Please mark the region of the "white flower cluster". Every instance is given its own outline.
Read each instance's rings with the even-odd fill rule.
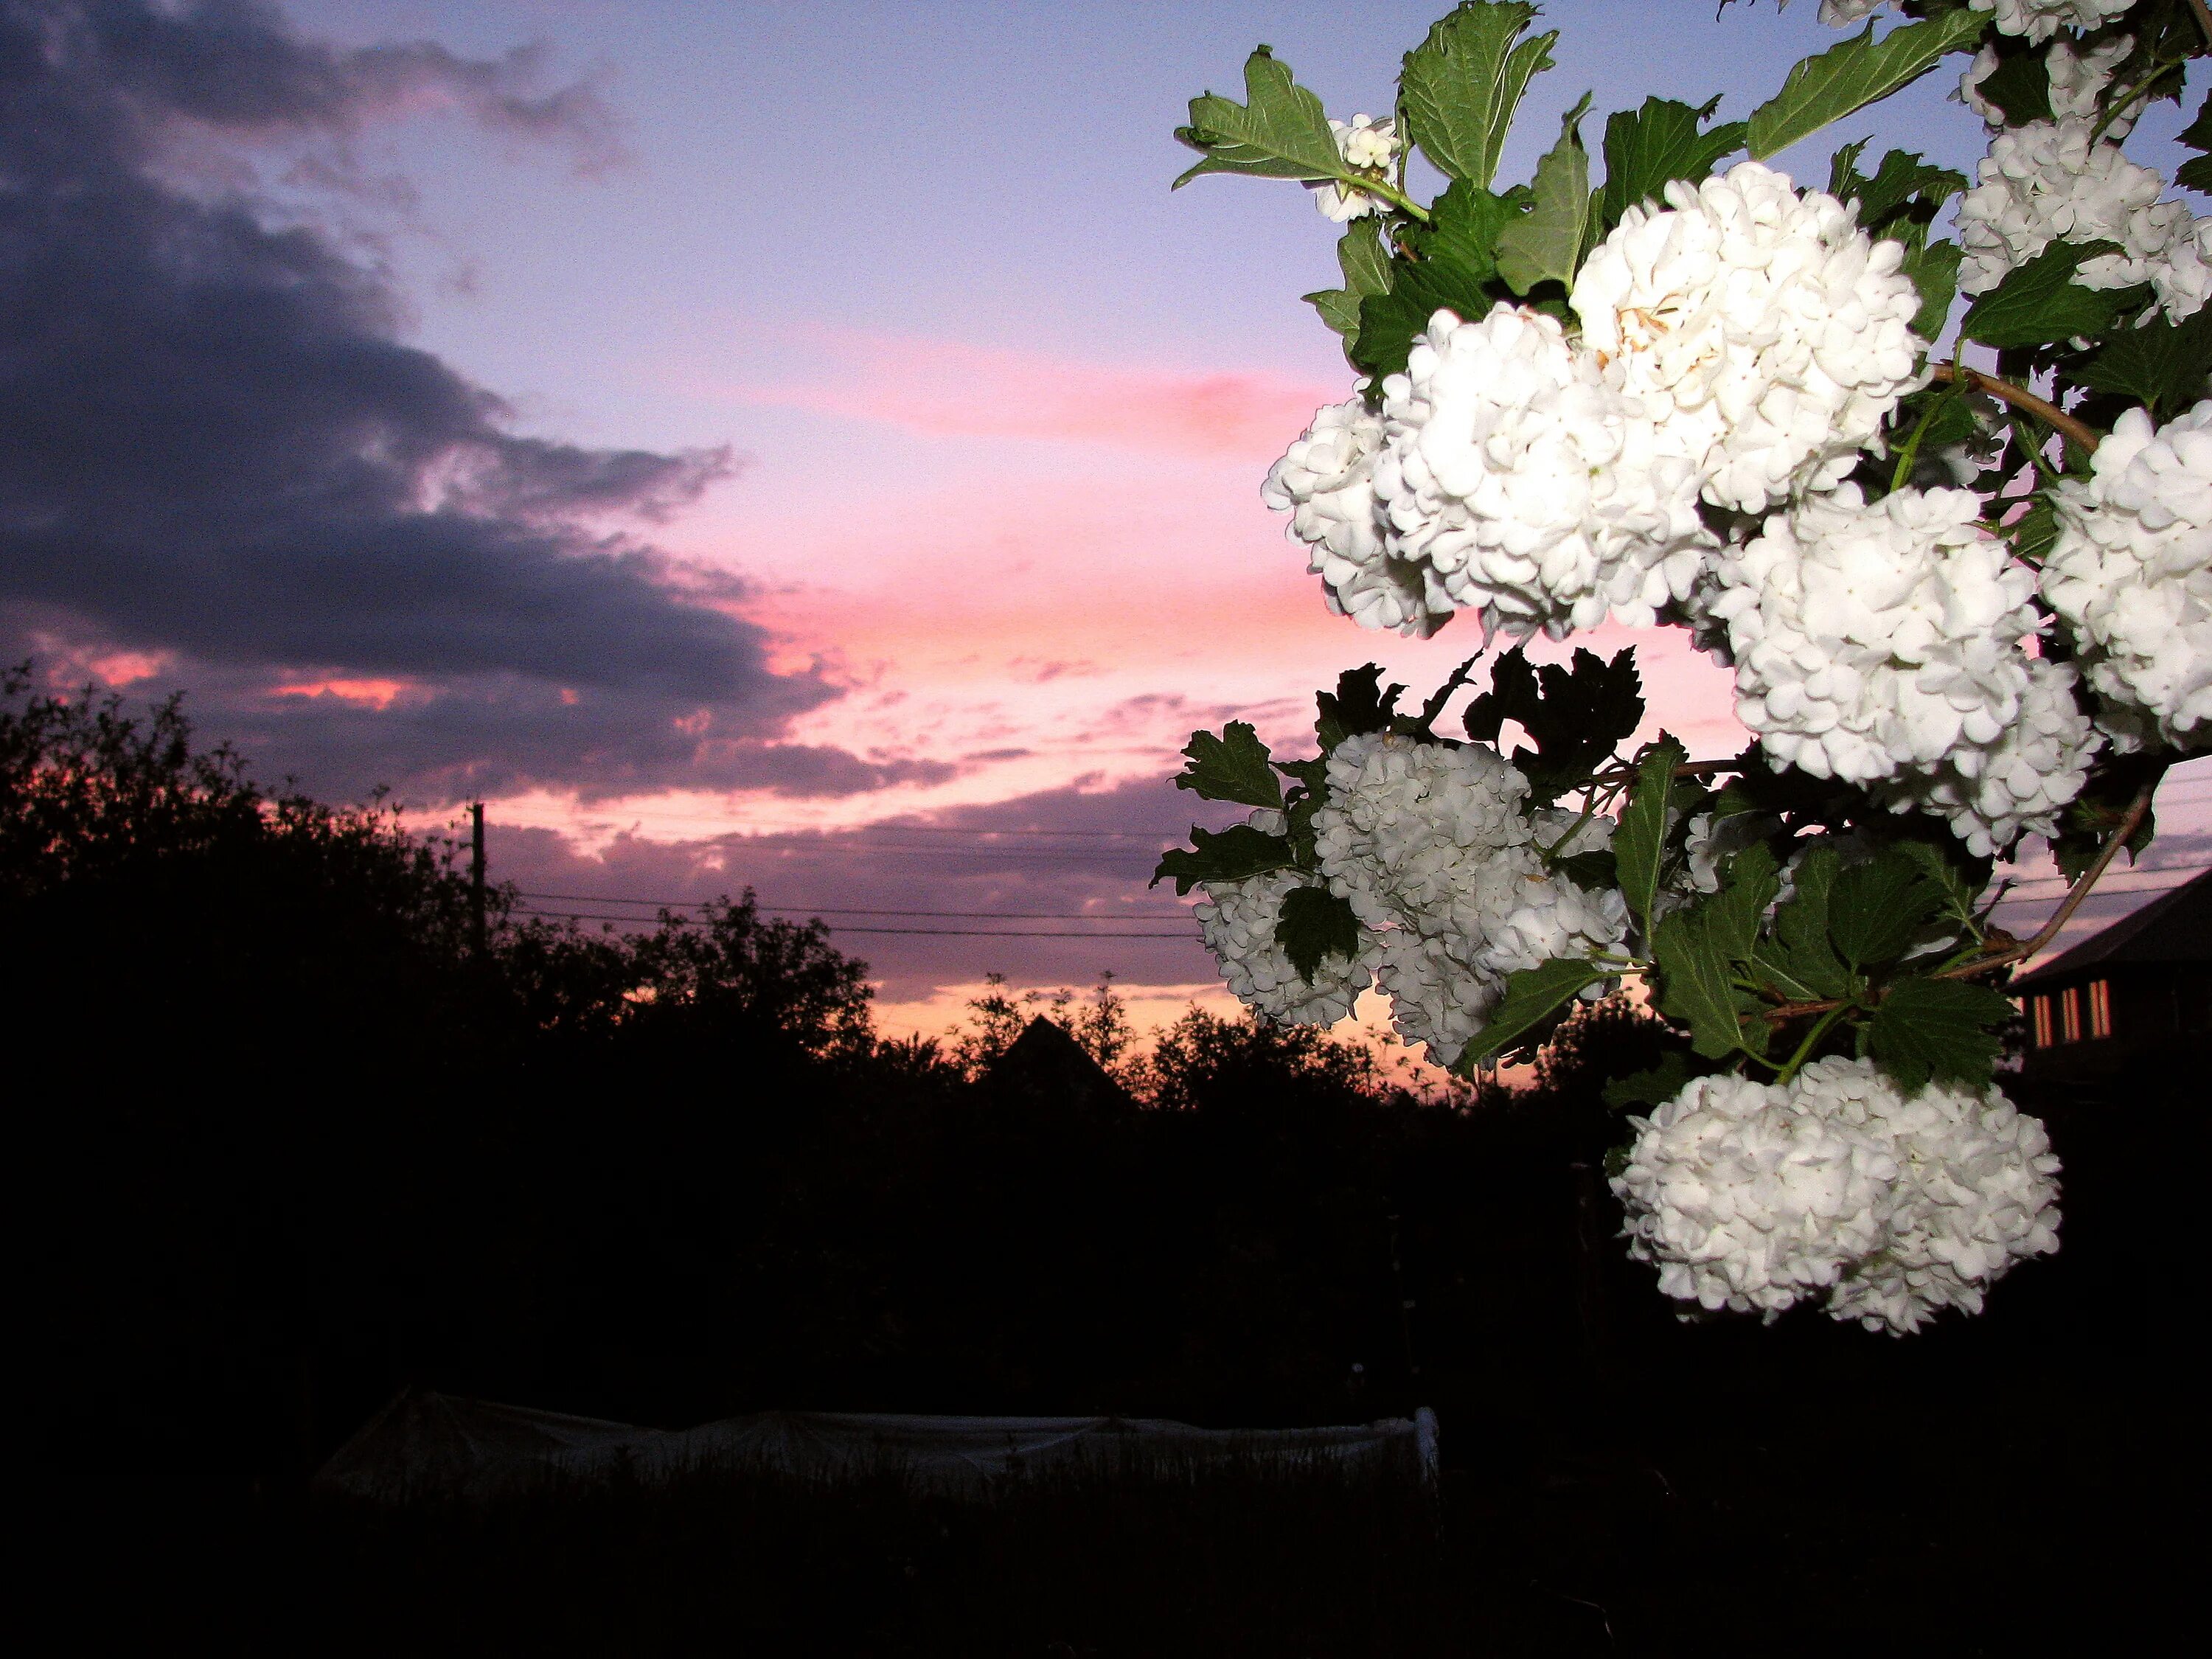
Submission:
[[[2207,400],[2160,429],[2140,409],[2125,412],[2094,454],[2089,480],[2064,480],[2057,491],[2057,533],[2040,578],[2044,596],[2076,635],[2090,685],[2120,718],[2107,724],[2148,723],[2169,742],[2201,744],[2212,732],[2212,400]]]
[[[1579,272],[1569,301],[1583,325],[1583,343],[1654,424],[1660,454],[1689,460],[1708,501],[1743,511],[1760,512],[1803,490],[1829,488],[1849,471],[1899,398],[1916,384],[1922,343],[1911,331],[1920,296],[1901,270],[1902,244],[1874,241],[1856,226],[1853,210],[1822,191],[1797,194],[1787,176],[1748,161],[1694,185],[1678,180],[1667,185],[1668,209],[1632,207]]]
[[[1999,133],[1980,166],[1978,185],[1960,199],[1955,218],[1963,252],[1960,291],[1976,295],[1995,288],[2010,270],[2034,258],[2056,240],[2117,242],[2121,251],[2084,261],[2075,277],[2089,289],[2114,289],[2148,283],[2168,318],[2178,322],[2201,308],[2212,293],[2212,221],[2198,222],[2184,203],[2160,200],[2165,183],[2156,172],[2130,161],[2109,137],[2094,137],[2094,118],[2072,115],[2057,120],[2033,122]]]
[[[1557,843],[1575,828],[1577,815],[1550,810],[1528,813],[1526,778],[1488,745],[1431,744],[1391,733],[1347,738],[1331,755],[1327,773],[1329,799],[1314,818],[1321,867],[1331,887],[1377,935],[1377,984],[1393,1000],[1394,1020],[1404,1041],[1427,1044],[1433,1061],[1449,1066],[1480,1029],[1510,974],[1554,958],[1619,948],[1627,932],[1626,907],[1617,892],[1592,893],[1547,872],[1537,843]],[[1569,854],[1608,845],[1612,821],[1593,817],[1562,850]]]
[[[2057,1161],[2039,1120],[2019,1114],[2002,1095],[1932,1085],[1908,1100],[1869,1061],[1834,1058],[1808,1064],[1784,1085],[1733,1076],[1698,1079],[1638,1127],[1626,1170],[1610,1183],[1626,1207],[1632,1255],[1657,1263],[1664,1292],[1711,1310],[1757,1311],[1770,1321],[1802,1298],[1825,1291],[1830,1316],[1905,1334],[1946,1305],[1980,1312],[1984,1290],[2018,1260],[2057,1249]]]
[[[2112,81],[2114,67],[2134,49],[2131,37],[2120,37],[2080,54],[2067,41],[2054,42],[2045,55],[2049,103],[2053,117],[2060,121],[2099,119],[2099,104]],[[2004,112],[1980,94],[1980,82],[1996,69],[2001,58],[1993,46],[1984,46],[1961,79],[1958,97],[1994,131],[2005,125]],[[2137,111],[2114,113],[2106,134],[2117,145],[2134,129]]]
[[[1403,146],[1392,120],[1374,121],[1366,113],[1358,113],[1349,124],[1331,119],[1329,123],[1340,158],[1351,168],[1380,172],[1394,161]],[[1388,204],[1381,198],[1336,180],[1310,181],[1318,210],[1333,222],[1340,223],[1382,211]]]
[[[2021,641],[2037,631],[2033,575],[1978,524],[1982,503],[1968,490],[1902,489],[1871,505],[1849,483],[1827,495],[1808,496],[1719,562],[1711,614],[1726,623],[1735,667],[1736,713],[1773,759],[1817,775],[1869,785],[1893,779],[1950,816],[1959,831],[1984,853],[2029,826],[2049,830],[2056,811],[2079,793],[2096,738],[2084,718],[2065,719],[2067,679],[2027,656]]]
[[[1261,1014],[1276,1022],[1329,1025],[1347,1017],[1359,992],[1370,983],[1380,951],[1364,951],[1358,960],[1324,957],[1310,982],[1300,975],[1275,937],[1285,896],[1298,888],[1318,884],[1295,870],[1266,872],[1239,883],[1212,882],[1202,884],[1206,901],[1194,907],[1203,940],[1214,955],[1231,992]]]
[[[1995,14],[1994,23],[2000,33],[2041,43],[2063,26],[2085,31],[2093,30],[2127,10],[2135,0],[1968,0],[1972,9]],[[1891,0],[1821,0],[1820,21],[1832,27],[1850,27],[1891,4]]]
[[[1394,555],[1385,537],[1374,490],[1373,462],[1383,436],[1383,422],[1358,397],[1324,409],[1269,473],[1261,492],[1267,506],[1292,514],[1287,534],[1310,549],[1310,569],[1322,578],[1325,603],[1334,614],[1351,617],[1363,627],[1425,637],[1449,619],[1454,607],[1424,568]]]

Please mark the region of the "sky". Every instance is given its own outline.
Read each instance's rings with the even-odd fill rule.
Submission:
[[[742,4],[691,0],[0,1],[11,246],[0,477],[0,644],[56,684],[185,691],[203,729],[331,799],[387,787],[431,827],[485,799],[493,871],[546,910],[638,915],[615,899],[692,901],[745,884],[792,915],[836,907],[837,943],[872,963],[887,1028],[941,1030],[988,970],[1023,985],[1082,984],[1110,969],[1149,1020],[1223,994],[1173,896],[1143,884],[1160,847],[1220,814],[1166,786],[1191,729],[1246,717],[1281,746],[1310,734],[1312,690],[1366,659],[1424,692],[1480,642],[1456,629],[1411,642],[1330,617],[1256,485],[1316,407],[1348,396],[1352,375],[1300,294],[1334,283],[1333,231],[1295,184],[1214,178],[1170,192],[1188,156],[1170,138],[1192,94],[1237,88],[1244,55],[1265,40],[1341,116],[1388,108],[1395,64],[1443,4]],[[1832,35],[1809,0],[1787,10],[1697,0],[1557,0],[1557,63],[1525,102],[1500,177],[1523,179],[1585,89],[1601,116],[1656,92],[1743,115]],[[1606,629],[1570,645],[1639,647],[1651,715],[1704,755],[1740,748],[1724,675],[1675,633]],[[1776,161],[1818,181],[1834,143],[1870,133],[1971,172],[1984,140],[1942,72]],[[2212,769],[2199,762],[2167,785],[2162,864],[2205,861]],[[2162,165],[2182,117],[2160,107],[2130,148]],[[2055,893],[2047,863],[2028,868],[2016,926]]]

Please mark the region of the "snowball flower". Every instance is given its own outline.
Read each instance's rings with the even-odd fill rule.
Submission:
[[[2027,38],[2036,44],[2048,39],[2062,26],[2087,32],[2127,10],[2135,0],[1968,0],[1972,9],[1994,14],[1998,33]],[[1891,0],[1821,0],[1820,21],[1833,27],[1854,25],[1891,3]]]
[[[1278,1023],[1331,1024],[1347,1017],[1359,992],[1370,984],[1380,948],[1365,950],[1353,961],[1335,955],[1324,957],[1310,982],[1301,976],[1275,936],[1284,900],[1292,890],[1317,884],[1299,872],[1286,870],[1267,872],[1237,883],[1209,882],[1201,884],[1206,901],[1194,908],[1205,944],[1214,955],[1231,991],[1253,1010]]]
[[[2059,531],[2045,562],[2040,583],[2045,598],[2074,631],[2091,687],[2124,719],[2130,714],[2175,744],[2200,745],[2212,732],[2212,400],[2207,400],[2160,429],[2141,408],[2126,411],[2095,453],[2089,480],[2063,480],[2054,494]]]
[[[1657,1263],[1664,1292],[1711,1310],[1758,1311],[1769,1321],[1801,1299],[1823,1291],[1830,1316],[1903,1335],[1945,1306],[1980,1312],[1984,1291],[2017,1261],[2057,1249],[2057,1164],[2039,1121],[2020,1115],[2001,1092],[1933,1084],[1908,1099],[1870,1061],[1838,1058],[1812,1062],[1784,1085],[1733,1076],[1698,1079],[1644,1120],[1613,1190],[1624,1204],[1632,1255]]]
[[[2099,117],[2099,104],[2111,83],[2114,69],[2135,47],[2132,37],[2120,37],[2080,54],[2067,40],[2054,41],[2045,54],[2050,109],[2056,118],[2087,119],[2093,126]],[[1957,97],[1995,131],[2005,125],[2004,111],[1981,95],[1979,84],[1999,66],[2000,57],[1993,45],[1984,45],[1961,78]],[[2106,131],[2113,143],[2122,142],[2136,125],[2136,112],[2117,116]]]
[[[1351,168],[1377,172],[1388,167],[1403,147],[1391,120],[1376,122],[1362,112],[1349,124],[1331,119],[1329,125],[1341,159]],[[1335,180],[1316,180],[1307,183],[1322,215],[1337,223],[1382,212],[1389,204],[1381,198]]]
[[[2148,282],[2168,317],[2178,322],[2200,308],[2212,290],[2212,236],[2181,202],[2160,200],[2165,183],[2157,173],[2128,160],[2109,138],[2092,139],[2094,119],[2074,115],[2060,120],[2035,122],[1998,134],[1979,167],[1978,185],[1960,199],[1955,216],[1963,257],[1959,283],[1961,293],[1977,295],[1995,288],[2010,270],[2039,256],[2053,240],[2116,242],[2121,251],[2084,261],[2075,279],[2091,289],[2116,289]]]
[[[1383,437],[1382,418],[1369,411],[1363,398],[1356,398],[1318,410],[1313,422],[1269,471],[1261,494],[1267,506],[1292,514],[1285,534],[1309,548],[1310,570],[1322,578],[1325,600],[1332,613],[1350,616],[1362,626],[1425,637],[1449,618],[1453,607],[1439,589],[1431,601],[1421,568],[1391,555],[1373,485],[1373,460]]]
[[[1923,343],[1910,331],[1921,301],[1901,268],[1902,244],[1875,241],[1856,226],[1854,210],[1819,191],[1798,196],[1787,176],[1748,161],[1696,185],[1677,180],[1666,186],[1667,209],[1632,205],[1577,275],[1570,301],[1583,325],[1583,344],[1606,365],[1607,382],[1635,399],[1656,428],[1657,453],[1689,460],[1710,502],[1747,512],[1760,512],[1805,490],[1830,488],[1849,471],[1899,398],[1917,383]]]
[[[1904,778],[1907,789],[1950,788],[1936,798],[1970,840],[1987,840],[2016,821],[2043,824],[2080,789],[2094,736],[2082,721],[2069,726],[2057,710],[2059,681],[2045,670],[2035,733],[2016,732],[2037,679],[2021,641],[2037,630],[2033,575],[1977,523],[1982,503],[1968,490],[1902,489],[1869,505],[1851,484],[1769,520],[1762,534],[1717,564],[1722,590],[1710,608],[1727,625],[1735,665],[1736,713],[1777,762],[1858,784]],[[2005,810],[1978,819],[1985,782]]]
[[[1480,321],[1467,322],[1440,310],[1413,343],[1407,370],[1383,382],[1383,443],[1373,463],[1374,488],[1391,555],[1423,572],[1425,601],[1478,612],[1486,628],[1522,636],[1541,630],[1555,637],[1611,619],[1651,626],[1661,607],[1685,595],[1711,538],[1696,514],[1697,477],[1685,461],[1658,453],[1654,429],[1634,402],[1608,385],[1595,359],[1575,349],[1555,319],[1501,302]]]

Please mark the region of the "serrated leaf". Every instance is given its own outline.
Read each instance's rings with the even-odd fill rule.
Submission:
[[[2159,319],[2143,326],[2118,331],[2073,376],[2087,388],[2137,398],[2163,418],[2179,412],[2197,400],[2212,375],[2212,308],[2200,308],[2178,326]]]
[[[1400,684],[1381,687],[1381,665],[1372,663],[1340,673],[1335,691],[1317,694],[1316,733],[1324,753],[1334,750],[1346,737],[1388,729],[1395,715],[1397,701],[1406,689]]]
[[[1587,153],[1579,137],[1579,122],[1589,106],[1589,93],[1562,118],[1561,135],[1555,147],[1538,161],[1534,182],[1534,202],[1530,211],[1507,223],[1498,234],[1496,246],[1498,273],[1516,294],[1526,295],[1539,283],[1549,280],[1571,286],[1585,240],[1592,205]]]
[[[1660,972],[1659,1006],[1664,1014],[1691,1027],[1692,1048],[1706,1058],[1721,1060],[1742,1048],[1741,1010],[1729,962],[1702,908],[1669,915],[1657,924],[1652,949]]]
[[[1999,349],[2039,345],[2077,336],[2094,336],[2105,332],[2135,290],[2092,290],[2072,280],[2083,262],[2119,250],[2110,240],[2084,243],[2054,242],[2042,254],[2008,272],[1996,289],[1981,296],[1968,311],[1960,328],[1965,337]]]
[[[1617,1110],[1635,1105],[1661,1105],[1678,1097],[1693,1077],[1686,1057],[1676,1049],[1665,1052],[1655,1066],[1612,1079],[1604,1085],[1601,1094],[1606,1105]]]
[[[1779,890],[1779,864],[1765,843],[1755,843],[1729,860],[1723,872],[1721,889],[1699,907],[1710,912],[1710,923],[1717,945],[1731,962],[1750,962],[1765,912]]]
[[[1313,306],[1326,326],[1348,341],[1356,338],[1361,325],[1361,296],[1343,289],[1317,290],[1301,296],[1304,301]]]
[[[1864,971],[1899,959],[1922,927],[1945,908],[1942,890],[1929,879],[1912,856],[1891,846],[1868,860],[1839,870],[1829,899],[1829,939],[1838,954],[1848,966]]]
[[[1194,732],[1182,753],[1188,757],[1186,766],[1174,780],[1176,787],[1193,791],[1202,798],[1279,810],[1283,803],[1280,786],[1270,760],[1270,751],[1249,723],[1231,720],[1220,736],[1202,730]]]
[[[1492,662],[1490,688],[1470,702],[1463,717],[1469,737],[1478,741],[1496,743],[1506,719],[1519,722],[1536,747],[1517,749],[1511,760],[1530,781],[1530,804],[1543,806],[1589,778],[1635,730],[1645,710],[1632,649],[1623,649],[1608,662],[1578,648],[1568,667],[1547,664],[1540,670],[1529,665],[1523,648],[1516,647]]]
[[[1509,975],[1504,997],[1480,1031],[1468,1042],[1454,1069],[1468,1075],[1477,1064],[1519,1047],[1547,1030],[1554,1017],[1583,989],[1615,975],[1620,969],[1586,962],[1556,958]]]
[[[2008,526],[2007,532],[2017,556],[2031,565],[2039,566],[2056,538],[2057,526],[2054,507],[2049,497],[2039,494],[2027,511]]]
[[[2212,156],[2199,155],[2182,163],[2177,169],[2175,176],[2177,183],[2188,189],[2202,193],[2212,193]]]
[[[1668,825],[1668,805],[1674,769],[1686,761],[1686,752],[1676,740],[1663,735],[1639,763],[1637,780],[1619,816],[1612,842],[1620,874],[1620,889],[1647,938],[1652,937],[1651,913],[1659,890],[1667,848]]]
[[[1389,290],[1366,296],[1360,306],[1360,332],[1352,353],[1356,364],[1371,375],[1385,375],[1403,370],[1413,338],[1427,327],[1435,311],[1446,308],[1464,319],[1480,319],[1504,292],[1498,279],[1497,252],[1502,230],[1516,211],[1504,199],[1476,185],[1455,182],[1432,203],[1429,225],[1407,228],[1404,236],[1413,258],[1391,262]]]
[[[1872,141],[1870,137],[1850,142],[1838,147],[1831,157],[1831,171],[1826,192],[1840,200],[1850,200],[1863,182],[1863,177],[1856,172],[1856,162]]]
[[[1909,250],[1899,269],[1913,283],[1922,301],[1912,325],[1912,332],[1931,343],[1941,338],[1956,295],[1963,250],[1950,241],[1936,240]]]
[[[1996,66],[1975,84],[1980,98],[2002,110],[2007,127],[2018,127],[2032,122],[2053,120],[2048,60],[2044,52],[2027,49],[2002,58]]]
[[[1753,158],[1762,161],[1851,112],[1891,95],[1929,70],[1943,57],[1978,39],[1987,25],[1986,15],[1962,9],[1893,29],[1876,40],[1872,21],[1863,33],[1798,64],[1791,70],[1779,94],[1753,112],[1748,122],[1748,147]]]
[[[1357,957],[1363,941],[1363,930],[1349,902],[1320,885],[1298,887],[1284,895],[1274,936],[1302,978],[1310,984],[1323,961],[1332,955],[1349,961]]]
[[[1630,206],[1663,200],[1664,185],[1675,179],[1702,181],[1719,160],[1744,145],[1747,124],[1732,121],[1700,132],[1701,112],[1685,104],[1656,96],[1647,98],[1638,112],[1617,112],[1607,118],[1602,147],[1607,174],[1599,207],[1602,224],[1610,228]]]
[[[1559,860],[1552,867],[1586,891],[1601,893],[1613,890],[1619,882],[1618,865],[1614,854],[1610,850],[1593,850],[1573,854]]]
[[[1357,337],[1360,325],[1360,306],[1366,296],[1388,293],[1391,283],[1390,256],[1381,238],[1377,222],[1371,217],[1352,221],[1337,243],[1337,258],[1344,281],[1343,288],[1317,291],[1302,297],[1315,306],[1327,325],[1350,342]]]
[[[1775,912],[1771,942],[1762,941],[1754,956],[1754,966],[1794,997],[1836,998],[1850,994],[1850,974],[1837,955],[1829,938],[1830,899],[1841,863],[1832,846],[1815,846],[1802,854],[1792,875],[1793,896]]]
[[[1866,1052],[1910,1097],[1934,1079],[1974,1086],[1988,1085],[2002,1044],[1995,1029],[2002,1027],[2014,1012],[2008,999],[1988,987],[1962,980],[1910,977],[1893,983],[1875,1009],[1866,1031]]]
[[[1193,848],[1170,849],[1164,854],[1149,885],[1156,885],[1163,879],[1173,879],[1178,896],[1187,895],[1194,885],[1205,881],[1241,881],[1267,872],[1290,866],[1293,863],[1291,845],[1285,836],[1268,834],[1249,825],[1237,825],[1217,833],[1194,826],[1191,832]]]
[[[1534,75],[1551,67],[1550,49],[1558,38],[1556,30],[1516,43],[1536,15],[1536,7],[1514,0],[1483,3],[1461,4],[1431,27],[1423,44],[1404,58],[1400,81],[1401,106],[1412,139],[1433,165],[1447,176],[1486,188],[1492,181],[1501,151],[1520,100]]]
[[[1343,161],[1320,98],[1310,90],[1296,84],[1291,70],[1262,45],[1247,59],[1244,73],[1248,102],[1242,105],[1209,92],[1190,100],[1188,125],[1176,131],[1177,140],[1201,152],[1202,159],[1174,180],[1175,189],[1205,173],[1233,172],[1257,176],[1309,180],[1356,178]]]
[[[1952,197],[1966,189],[1967,179],[1956,171],[1927,162],[1917,153],[1893,150],[1887,153],[1875,175],[1870,179],[1854,179],[1848,189],[1860,204],[1859,222],[1872,234],[1880,234],[1882,222],[1900,210],[1915,204],[1932,213]]]

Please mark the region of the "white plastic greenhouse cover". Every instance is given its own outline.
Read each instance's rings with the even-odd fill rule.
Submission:
[[[649,1485],[697,1472],[760,1470],[828,1480],[893,1470],[923,1489],[953,1495],[982,1496],[1002,1477],[1073,1466],[1111,1468],[1119,1458],[1146,1466],[1314,1462],[1401,1474],[1423,1483],[1434,1480],[1437,1466],[1437,1422],[1431,1409],[1363,1425],[1261,1431],[1206,1430],[1170,1420],[1105,1417],[1046,1418],[773,1412],[716,1421],[686,1431],[660,1431],[407,1389],[399,1394],[328,1461],[314,1480],[318,1491],[387,1504],[440,1497],[479,1501],[538,1487],[621,1479]]]

